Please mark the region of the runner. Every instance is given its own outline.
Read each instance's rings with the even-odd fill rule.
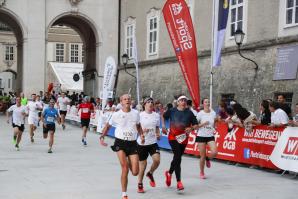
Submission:
[[[180,96],[177,101],[177,107],[167,110],[163,115],[162,124],[163,122],[163,133],[167,133],[167,129],[165,127],[165,120],[170,119],[170,132],[168,137],[174,156],[169,170],[165,172],[166,184],[168,187],[171,186],[171,180],[172,174],[175,170],[175,172],[177,183],[177,191],[185,190],[181,180],[181,166],[182,156],[186,147],[188,140],[188,136],[190,132],[197,128],[198,123],[192,111],[187,108],[187,96]]]
[[[81,115],[80,113],[81,121],[81,126],[83,130],[82,137],[82,142],[84,146],[87,146],[87,142],[86,137],[89,126],[91,114],[92,113],[94,112],[94,107],[92,103],[90,103],[90,98],[89,96],[85,96],[82,103],[80,104],[78,108],[78,113],[81,109]]]
[[[16,97],[16,104],[11,106],[7,111],[7,123],[11,122],[10,121],[10,116],[12,112],[12,124],[14,131],[13,140],[13,144],[14,144],[17,151],[20,151],[19,146],[22,136],[23,131],[24,133],[24,127],[26,112],[26,107],[22,105],[21,104],[21,99],[20,97]]]
[[[36,94],[32,94],[32,101],[29,101],[27,105],[27,109],[29,113],[28,118],[29,130],[31,142],[34,143],[34,131],[36,130],[38,123],[38,111],[42,110],[42,108],[36,100]]]
[[[137,176],[139,172],[139,158],[137,150],[137,143],[136,141],[138,133],[142,136],[142,144],[145,141],[140,123],[139,113],[135,110],[131,109],[131,98],[128,94],[124,94],[120,98],[122,109],[112,115],[112,117],[103,130],[102,136],[100,136],[100,141],[102,145],[106,145],[104,142],[104,138],[108,131],[111,126],[112,125],[116,127],[115,132],[115,142],[113,146],[112,145],[112,150],[116,152],[122,169],[121,176],[122,195],[122,199],[128,199],[127,192],[128,176],[129,168],[133,176]]]
[[[21,94],[20,92],[21,100],[21,105],[26,106],[28,102],[28,99],[25,97],[23,91]]]
[[[65,130],[65,119],[67,112],[67,105],[69,105],[71,101],[65,94],[65,92],[62,92],[60,97],[58,98],[57,103],[58,108],[60,113],[61,118],[61,122],[63,130]]]
[[[58,112],[56,108],[54,108],[55,101],[52,98],[49,103],[49,107],[44,110],[42,114],[43,126],[43,135],[44,139],[47,139],[48,135],[49,132],[50,136],[49,141],[49,146],[48,153],[52,153],[52,148],[54,141],[54,135],[56,127],[55,126],[55,120],[58,120],[59,125],[60,123],[60,117]]]
[[[198,131],[197,132],[196,142],[198,142],[198,145],[200,153],[200,177],[201,179],[205,179],[205,171],[204,173],[205,161],[206,163],[206,167],[209,168],[211,167],[210,159],[214,158],[217,154],[217,146],[216,146],[214,134],[215,130],[214,126],[216,119],[217,121],[216,114],[214,111],[210,109],[210,102],[208,98],[204,98],[202,101],[203,109],[197,115],[197,119],[199,123],[198,127],[199,127]],[[206,153],[206,148],[207,144],[209,146],[211,153],[210,151],[209,157]]]
[[[41,120],[41,118],[42,110],[43,110],[44,106],[43,101],[42,103],[40,95],[37,95],[36,97],[36,101],[38,104],[38,106],[42,108],[43,109],[38,111],[38,127]]]
[[[142,142],[140,135],[137,140],[138,144],[139,164],[140,169],[138,179],[138,193],[144,193],[143,182],[144,173],[146,169],[147,163],[147,159],[149,155],[152,157],[153,162],[149,170],[146,175],[149,178],[151,187],[156,187],[155,181],[153,175],[154,172],[158,167],[160,163],[160,151],[156,140],[160,138],[159,124],[160,126],[160,115],[153,111],[154,107],[154,103],[152,98],[146,98],[144,101],[144,111],[140,113],[140,121],[145,138],[145,143],[142,144]]]

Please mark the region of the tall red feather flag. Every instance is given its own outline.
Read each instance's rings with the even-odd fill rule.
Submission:
[[[198,64],[198,60],[196,44],[195,35],[191,17],[188,6],[184,0],[167,0],[163,8],[163,15],[176,55],[178,61],[183,75],[187,85],[194,104],[197,107],[199,107],[200,101],[200,94]]]

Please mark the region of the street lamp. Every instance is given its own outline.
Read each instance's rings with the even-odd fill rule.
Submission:
[[[122,55],[122,64],[123,62],[125,72],[129,75],[135,78],[135,81],[137,81],[137,80],[136,76],[133,75],[127,71],[127,66],[126,68],[128,61],[129,57],[128,56],[126,53]]]
[[[238,48],[238,52],[241,57],[254,63],[256,67],[253,69],[258,70],[258,65],[255,61],[244,56],[243,55],[241,52],[241,45],[242,45],[245,34],[241,29],[237,29],[234,34],[235,43],[237,44]]]

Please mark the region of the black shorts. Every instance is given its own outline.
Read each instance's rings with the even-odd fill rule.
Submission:
[[[51,132],[55,133],[55,124],[46,124],[46,127],[43,126],[43,133],[46,134],[50,131],[53,131]]]
[[[155,154],[160,154],[160,150],[158,145],[157,144],[156,142],[155,144],[149,145],[138,145],[138,149],[139,159],[141,161],[143,161],[147,159],[150,153],[150,157],[151,156]]]
[[[61,116],[62,115],[66,116],[67,112],[68,111],[64,111],[60,110],[59,112]]]
[[[201,143],[206,143],[207,145],[208,142],[215,141],[215,137],[214,136],[210,137],[205,137],[197,136],[196,138],[196,142]]]
[[[125,152],[126,156],[128,156],[138,154],[138,149],[137,142],[135,141],[131,141],[123,140],[116,138],[113,146],[111,146],[112,150],[115,152],[117,152],[121,150]]]
[[[16,124],[12,123],[13,128],[17,127],[19,130],[19,131],[24,132],[25,126],[24,128],[24,124],[19,125],[21,126],[17,125],[14,125]]]
[[[90,123],[90,119],[87,119],[81,118],[81,127],[85,127],[84,126],[88,128]]]

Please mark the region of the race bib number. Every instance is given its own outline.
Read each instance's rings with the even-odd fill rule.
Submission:
[[[55,119],[54,117],[47,117],[47,122],[49,122],[53,123]]]
[[[187,138],[187,136],[185,132],[184,134],[178,135],[176,137],[177,142],[178,140],[178,143],[183,143]]]
[[[131,132],[123,132],[123,139],[129,141],[133,140],[133,133]]]
[[[82,111],[84,113],[89,113],[89,109],[87,108],[83,108]]]

